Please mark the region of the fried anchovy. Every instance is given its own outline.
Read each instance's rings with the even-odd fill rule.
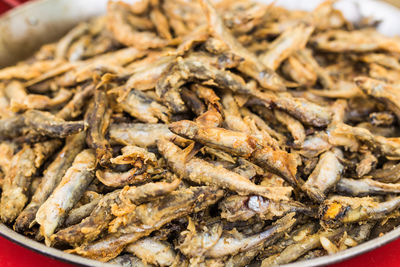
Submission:
[[[289,263],[297,259],[309,251],[319,247],[321,247],[320,237],[331,238],[337,236],[343,232],[343,228],[338,228],[340,229],[333,230],[319,231],[318,233],[308,236],[299,242],[291,245],[286,248],[281,252],[275,255],[269,257],[263,260],[261,264],[262,267],[275,266],[284,264]]]
[[[246,221],[253,217],[253,216],[257,216],[264,220],[270,220],[281,217],[288,213],[293,212],[303,213],[309,215],[313,215],[313,209],[295,201],[272,201],[259,196],[243,196],[234,195],[227,197],[219,203],[219,207],[221,211],[221,217],[227,220],[232,222],[237,221]]]
[[[129,254],[124,254],[122,255],[117,257],[107,262],[109,264],[118,265],[116,266],[133,267],[152,267],[154,266],[146,263],[145,263],[137,257],[133,255]]]
[[[78,133],[84,130],[87,127],[83,121],[65,121],[47,112],[42,112],[34,110],[31,110],[26,112],[22,115],[25,119],[25,123],[29,130],[33,130],[37,134],[51,137],[62,138],[66,137],[70,135]]]
[[[118,217],[114,221],[110,223],[109,232],[114,233],[123,233],[125,234],[137,231],[142,231],[149,227],[156,226],[176,218],[184,216],[193,212],[198,212],[215,203],[222,197],[224,191],[211,186],[204,186],[200,187],[192,187],[173,191],[170,193],[162,197],[136,207],[135,211]]]
[[[6,177],[7,175],[12,169],[11,165],[13,156],[16,149],[16,144],[9,142],[1,142],[0,145],[0,166],[1,170]]]
[[[290,213],[281,219],[277,220],[273,225],[262,232],[252,236],[244,237],[239,238],[226,233],[222,235],[222,236],[215,245],[208,250],[205,254],[206,257],[217,258],[229,255],[233,255],[250,249],[271,238],[275,235],[285,231],[292,227],[296,220],[293,218],[295,213]]]
[[[377,50],[385,50],[389,52],[393,52],[397,53],[400,52],[400,46],[398,42],[395,38],[386,37],[377,31],[370,28],[365,28],[365,29],[349,31],[335,29],[319,33],[310,40],[316,45],[317,49],[334,52],[365,52]]]
[[[243,62],[239,64],[238,69],[242,72],[258,81],[262,87],[272,90],[285,90],[285,87],[281,78],[271,69],[265,66],[257,57],[257,56],[250,52],[238,42],[230,31],[226,27],[223,21],[209,0],[202,0],[200,2],[207,17],[208,25],[212,35],[223,42],[231,51],[233,53],[243,58]]]
[[[311,198],[318,202],[322,202],[326,198],[325,195],[329,189],[333,187],[340,179],[344,168],[338,159],[334,152],[328,151],[321,155],[317,165],[302,188]]]
[[[240,110],[241,115],[251,119],[259,130],[258,129],[257,134],[261,136],[261,143],[265,146],[270,146],[273,148],[279,148],[279,146],[286,143],[286,137],[282,134],[276,131],[269,126],[263,119],[252,112],[248,109],[244,107],[243,106]]]
[[[376,99],[386,105],[388,109],[392,111],[397,117],[400,121],[400,103],[399,105],[400,98],[400,94],[399,89],[394,86],[383,81],[365,77],[357,77],[354,82],[362,89],[364,93]]]
[[[224,93],[222,96],[222,103],[223,107],[224,121],[228,129],[248,133],[252,132],[251,131],[249,127],[245,121],[243,119],[240,113],[239,107],[232,94],[230,92],[228,93]]]
[[[360,243],[368,239],[370,235],[372,229],[375,225],[376,223],[374,220],[373,222],[369,222],[364,224],[358,225],[357,225],[353,231],[349,231],[349,235],[357,242]]]
[[[162,195],[164,195],[173,191],[176,190],[180,183],[180,180],[175,180],[170,183],[161,182],[153,183],[148,183],[138,187],[133,187],[129,188],[125,187],[120,194],[120,199],[126,203],[128,202],[132,204],[139,205],[147,201],[150,201]]]
[[[186,120],[176,122],[169,124],[169,129],[176,134],[214,148],[220,149],[226,152],[236,155],[244,157],[249,157],[253,153],[257,146],[257,142],[254,138],[247,134],[242,132],[234,131],[227,130],[223,128],[202,126],[192,121]]]
[[[303,23],[299,23],[285,31],[269,45],[267,51],[263,53],[259,56],[261,62],[266,66],[274,70],[276,70],[285,59],[297,50],[300,50],[304,48],[310,36],[314,29],[314,26],[308,26]]]
[[[190,88],[191,88],[192,92],[193,90],[199,98],[204,100],[204,102],[208,105],[212,105],[221,110],[219,102],[220,98],[215,92],[214,90],[209,87],[197,84],[192,84]]]
[[[296,177],[297,169],[297,162],[293,155],[283,150],[276,150],[272,148],[268,147],[264,147],[264,148],[257,150],[252,154],[251,158],[253,162],[269,171],[274,173],[280,176],[286,180],[290,185],[297,187],[301,187],[301,181]]]
[[[102,261],[107,261],[117,256],[129,244],[134,242],[160,228],[167,223],[177,218],[188,215],[193,212],[198,212],[213,204],[223,196],[223,191],[206,186],[201,187],[193,187],[172,192],[168,195],[151,202],[138,206],[133,213],[128,214],[128,220],[123,219],[127,224],[121,227],[119,225],[124,225],[124,222],[115,223],[115,233],[108,236],[95,242],[80,246],[72,250],[68,251],[74,253],[94,259]],[[131,224],[136,221],[140,224],[135,227],[136,223]]]
[[[21,101],[11,101],[11,110],[15,112],[19,112],[31,109],[50,110],[48,109],[56,108],[68,101],[72,97],[73,93],[72,91],[67,89],[61,88],[53,98],[44,95],[36,94],[29,94],[24,97]]]
[[[119,102],[120,107],[126,112],[132,116],[143,122],[152,123],[156,123],[160,120],[167,124],[170,114],[168,109],[154,100],[149,97],[144,93],[135,89],[131,89],[129,93],[126,98]]]
[[[96,172],[96,176],[99,181],[105,185],[111,187],[122,187],[126,185],[135,184],[146,181],[148,177],[142,170],[135,168],[133,168],[125,172],[115,172],[111,170],[107,169],[103,170],[97,170]]]
[[[123,44],[127,46],[133,46],[139,49],[143,49],[164,47],[168,45],[172,41],[158,37],[155,33],[148,31],[139,31],[132,27],[129,23],[126,18],[129,13],[129,7],[126,3],[120,2],[109,2],[107,8],[108,27],[114,38]]]
[[[264,171],[258,166],[245,159],[241,158],[240,158],[237,160],[238,166],[233,169],[233,171],[246,178],[251,179],[257,175],[261,175],[264,174]]]
[[[189,160],[186,159],[186,154],[178,147],[173,143],[162,138],[157,144],[159,152],[162,154],[167,161],[170,168],[181,177],[202,184],[212,184],[235,191],[243,195],[254,194],[264,196],[270,199],[279,200],[287,199],[284,193],[291,192],[291,187],[277,187],[276,188],[257,185],[253,183],[244,177],[221,167],[217,167],[201,159],[195,157]]]
[[[181,241],[177,247],[185,256],[197,258],[203,256],[205,252],[214,246],[219,240],[222,234],[222,223],[215,223],[211,225],[208,225],[201,230],[197,231],[196,226],[193,221],[190,219],[186,230],[180,233],[180,237]]]
[[[400,180],[400,164],[394,164],[392,165],[381,169],[377,169],[373,171],[369,174],[374,180],[377,180],[381,182],[390,183],[394,183]]]
[[[88,113],[85,119],[86,123],[89,125],[87,133],[86,140],[88,146],[95,150],[96,158],[96,162],[103,166],[104,166],[108,163],[112,156],[111,149],[110,145],[108,141],[105,137],[106,132],[109,126],[111,113],[108,107],[108,101],[106,93],[103,90],[97,89],[94,96],[94,106],[92,110]]]
[[[388,138],[381,136],[375,135],[367,129],[359,127],[354,127],[343,123],[339,123],[334,127],[330,133],[330,137],[344,137],[353,138],[363,143],[373,150],[377,149],[381,153],[387,157],[395,159],[400,157],[400,143],[398,138]],[[342,144],[333,142],[334,145],[340,145]],[[350,145],[354,144],[354,142],[350,142]]]
[[[330,227],[338,226],[342,224],[362,221],[371,220],[375,220],[383,218],[400,206],[400,197],[396,197],[383,202],[379,202],[369,197],[365,197],[361,198],[355,197],[334,196],[324,201],[320,208],[320,216],[321,224]]]
[[[150,152],[145,148],[138,147],[138,146],[129,145],[127,146],[126,146],[121,149],[122,155],[120,155],[116,157],[111,159],[111,162],[115,164],[132,164],[136,163],[137,160],[141,160],[145,163],[154,164],[157,162],[157,158],[155,154],[151,152]]]
[[[261,243],[260,245],[256,246],[251,249],[237,254],[229,257],[226,261],[225,264],[226,267],[244,267],[250,265],[253,260],[263,249],[263,244]],[[270,238],[271,242],[266,242],[269,243],[273,243],[274,239],[278,239],[277,237],[280,235],[276,235],[276,237],[271,239]]]
[[[208,110],[201,115],[195,119],[195,122],[199,124],[204,126],[217,127],[221,125],[223,121],[222,115],[221,114],[215,107],[211,106],[210,106]]]
[[[202,101],[197,97],[196,93],[186,88],[182,88],[181,91],[181,95],[182,99],[191,111],[198,116],[199,116],[205,112],[206,111],[206,107]]]
[[[2,119],[15,116],[14,111],[13,113],[10,109],[10,100],[7,96],[5,91],[6,87],[3,83],[0,83],[0,118]]]
[[[326,109],[303,98],[295,98],[288,95],[278,95],[271,93],[264,93],[248,88],[241,79],[237,76],[229,72],[220,70],[203,61],[196,60],[196,57],[184,59],[178,59],[177,63],[173,65],[167,73],[158,80],[156,87],[157,94],[164,99],[175,112],[181,112],[184,104],[180,98],[174,98],[179,94],[178,89],[187,82],[196,81],[202,82],[212,80],[215,85],[219,87],[228,89],[236,93],[247,94],[256,97],[264,105],[268,107],[274,106],[285,111],[305,124],[320,127],[328,125],[331,120],[331,113]]]
[[[329,74],[329,71],[319,65],[316,59],[313,57],[312,52],[310,49],[307,48],[303,50],[297,50],[295,54],[298,59],[308,66],[311,67],[314,72],[315,72],[324,88],[333,90],[335,87],[333,80]]]
[[[272,256],[281,252],[289,246],[299,242],[303,240],[309,236],[316,233],[316,232],[320,227],[317,222],[309,221],[296,227],[293,231],[289,232],[283,236],[278,242],[270,246],[260,253],[259,258],[262,259]],[[301,223],[301,220],[298,221]]]
[[[37,143],[33,148],[25,144],[19,152],[13,156],[11,163],[11,168],[6,177],[2,189],[1,201],[0,208],[1,208],[0,213],[1,220],[6,223],[10,223],[20,214],[28,200],[29,189],[32,178],[32,176],[48,157],[50,157],[61,144],[60,140],[52,140],[41,143]],[[39,149],[40,154],[37,153]]]
[[[21,64],[4,68],[0,72],[0,79],[3,80],[21,79],[25,80],[29,80],[34,79],[44,73],[52,69],[60,66],[65,67],[62,63],[64,61],[54,60],[38,60],[32,64]]]
[[[63,106],[61,110],[57,112],[56,116],[65,120],[70,120],[75,118],[82,114],[82,112],[83,108],[86,103],[86,102],[93,94],[95,90],[95,86],[94,84],[90,84],[81,89],[75,93],[73,97],[67,104]]]
[[[341,178],[336,187],[336,192],[341,193],[352,196],[362,196],[378,194],[386,194],[391,193],[396,194],[400,193],[400,185],[398,184],[385,183],[373,180],[368,178],[359,179]]]
[[[45,161],[50,157],[51,157],[56,150],[60,147],[62,143],[61,140],[57,139],[51,139],[51,140],[33,144],[33,151],[35,155],[34,165],[36,168],[40,168]]]
[[[296,146],[300,146],[304,143],[306,136],[306,135],[304,127],[300,122],[284,112],[277,110],[274,112],[276,119],[281,123],[285,125],[293,137],[294,143]]]
[[[36,170],[34,163],[35,156],[32,148],[25,144],[24,147],[12,158],[11,167],[12,167],[9,173],[6,177],[2,188],[0,216],[2,221],[6,223],[12,222],[18,215],[28,200],[27,193],[31,178]]]
[[[25,98],[27,97],[27,93],[26,89],[21,82],[13,80],[5,86],[4,91],[5,96],[8,98],[10,106],[7,108],[11,109],[14,106],[24,102]],[[18,109],[15,109],[14,112],[18,112]]]
[[[302,60],[298,58],[297,54],[295,53],[294,55],[290,56],[287,60],[283,62],[282,66],[282,70],[284,74],[288,76],[293,80],[299,84],[311,87],[316,83],[317,79],[317,75],[313,69],[306,64]]]
[[[211,127],[203,127],[191,121],[179,121],[174,123],[170,124],[169,128],[177,134],[208,146],[214,147],[233,154],[252,158],[257,164],[274,172],[286,179],[291,185],[298,185],[299,181],[296,179],[297,165],[291,154],[288,153],[282,150],[277,150],[267,147],[256,151],[257,143],[255,138],[245,133],[236,131],[232,131],[221,128]]]
[[[58,41],[57,44],[55,53],[55,57],[58,59],[64,59],[66,58],[68,49],[74,40],[83,35],[87,32],[89,31],[89,24],[85,22],[84,22],[77,25]]]
[[[78,223],[91,214],[91,213],[98,204],[101,199],[101,195],[100,194],[97,196],[88,203],[85,204],[81,206],[70,210],[64,224],[66,226],[74,225]]]
[[[303,123],[307,125],[318,127],[322,127],[326,126],[331,122],[332,116],[331,112],[327,109],[321,106],[311,102],[303,98],[295,98],[288,95],[283,95],[283,94],[275,97],[269,96],[266,98],[263,98],[268,102],[269,100],[273,104],[278,108],[286,112]]]
[[[35,220],[36,213],[43,202],[47,199],[54,189],[59,183],[67,170],[72,164],[75,158],[84,146],[85,133],[81,131],[81,133],[67,137],[66,143],[62,150],[57,155],[55,159],[45,170],[41,181],[30,202],[20,214],[16,220],[14,227],[16,231],[23,232],[27,231],[31,226]]]
[[[157,240],[156,238],[146,237],[135,242],[127,246],[124,250],[135,255],[145,262],[159,266],[171,266],[175,262],[176,254],[175,252],[169,244],[165,242]]]
[[[168,125],[162,124],[153,124],[131,123],[123,123],[119,124],[111,124],[109,131],[110,139],[116,143],[127,145],[134,145],[142,147],[152,147],[156,146],[157,141],[164,137],[169,139],[173,139],[177,142],[184,144],[188,142],[184,139],[174,134],[168,129]]]
[[[25,120],[23,116],[19,115],[8,118],[4,118],[0,120],[0,135],[2,138],[9,137],[13,137],[21,135],[23,127],[25,127]]]
[[[168,67],[173,60],[175,60],[175,56],[169,56],[164,53],[154,58],[150,56],[142,61],[141,64],[139,63],[132,69],[133,73],[122,88],[118,89],[118,100],[124,99],[132,88],[139,90],[147,90],[155,88],[157,81]]]
[[[119,197],[121,190],[116,190],[112,192],[107,194],[102,198],[94,209],[88,217],[84,219],[79,223],[75,225],[70,226],[59,231],[51,236],[51,241],[57,243],[64,243],[72,245],[79,245],[84,242],[89,242],[96,239],[108,225],[108,224],[114,217],[111,211],[112,205],[116,205],[121,204]]]
[[[373,154],[371,151],[367,151],[366,153],[363,153],[362,157],[356,169],[357,175],[358,177],[362,177],[366,175],[371,172],[372,169],[374,169],[378,161],[378,160]]]
[[[40,223],[40,232],[45,238],[46,245],[51,245],[50,237],[54,232],[64,221],[68,213],[78,201],[94,177],[95,161],[95,155],[93,150],[87,149],[79,153],[74,160],[72,165],[66,172],[59,184],[54,190],[47,200],[41,205],[36,215],[36,220],[39,225]]]
[[[127,189],[114,191],[106,195],[100,200],[98,204],[88,217],[84,219],[78,224],[63,229],[51,236],[51,240],[60,243],[66,243],[72,245],[79,245],[85,242],[89,242],[95,240],[108,226],[108,225],[114,217],[112,210],[122,205],[123,201],[130,202],[127,204],[140,204],[144,202],[171,192],[179,185],[179,182],[174,182],[170,184],[162,182],[158,183],[150,183],[137,187],[127,187]],[[131,211],[130,207],[126,207],[130,211]]]
[[[157,82],[156,89],[157,94],[165,100],[171,109],[175,112],[182,112],[185,108],[184,103],[179,94],[179,88],[186,83],[196,81],[203,82],[211,80],[218,86],[222,88],[226,88],[236,92],[249,93],[250,91],[240,79],[229,72],[221,70],[211,65],[203,60],[200,60],[194,56],[186,59],[178,58],[177,63],[172,63],[169,69]],[[176,94],[179,98],[175,99]]]

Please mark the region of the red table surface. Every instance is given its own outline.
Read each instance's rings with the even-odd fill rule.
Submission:
[[[64,267],[73,267],[74,265],[62,262],[40,254],[16,244],[0,236],[0,266],[3,267],[29,266],[51,267],[55,266]],[[373,266],[400,267],[400,255],[399,251],[400,245],[400,239],[399,239],[384,246],[362,255],[353,258],[337,264],[332,265],[329,267],[354,267],[361,266],[366,267]],[[13,5],[28,1],[26,0],[0,0],[0,14],[11,8]]]

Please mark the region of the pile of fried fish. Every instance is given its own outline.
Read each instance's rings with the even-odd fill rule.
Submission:
[[[400,60],[400,38],[383,36],[374,29],[379,22],[366,18],[350,24],[329,0],[311,12],[286,10],[273,4],[268,5],[242,0],[224,0],[214,4],[208,0],[143,0],[131,5],[121,2],[109,2],[106,15],[79,24],[57,42],[45,45],[29,59],[0,70],[0,113],[1,221],[16,231],[53,247],[96,260],[129,266],[242,266],[258,262],[264,267],[309,259],[335,253],[382,235],[400,224]]]

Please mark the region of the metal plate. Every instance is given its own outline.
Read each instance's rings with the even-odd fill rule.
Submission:
[[[11,11],[0,17],[0,67],[10,65],[28,56],[43,44],[54,41],[80,21],[85,20],[93,16],[105,13],[106,4],[108,0],[38,0],[23,5]],[[359,1],[355,0],[343,0],[336,3],[337,7],[342,10],[345,16],[352,21],[364,16],[370,16],[383,22],[378,29],[388,35],[400,35],[400,28],[396,26],[400,24],[400,10],[380,1],[368,0]],[[67,262],[84,266],[114,266],[67,253],[44,245],[15,232],[0,222],[0,235],[23,246],[53,258]],[[305,267],[318,266],[336,263],[379,247],[398,238],[400,234],[400,227],[378,238],[373,239],[358,246],[340,252],[336,254],[296,263],[285,265],[287,267]],[[274,2],[290,9],[312,10],[321,0],[298,1],[294,0],[279,0]],[[261,2],[273,2],[268,0],[257,0]],[[135,2],[131,0],[126,2]]]

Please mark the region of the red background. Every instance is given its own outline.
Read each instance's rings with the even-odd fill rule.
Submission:
[[[74,265],[69,264],[47,257],[15,244],[0,236],[0,266],[3,267],[29,266],[36,267],[51,267],[55,266],[64,267],[73,267]],[[356,267],[361,266],[365,267],[374,266],[397,267],[400,266],[400,257],[399,253],[400,243],[400,239],[399,239],[373,251],[351,259],[338,264],[331,265],[330,267]],[[26,2],[28,0],[0,0],[0,14],[20,3]]]

